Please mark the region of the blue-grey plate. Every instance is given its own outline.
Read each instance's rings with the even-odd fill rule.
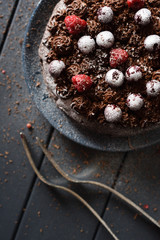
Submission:
[[[107,135],[102,135],[91,132],[79,126],[76,122],[71,119],[64,113],[59,109],[55,106],[54,100],[49,97],[46,87],[43,82],[43,76],[42,78],[40,59],[39,60],[38,50],[46,25],[51,15],[52,11],[58,0],[41,0],[34,11],[27,27],[24,44],[23,45],[23,52],[22,50],[24,72],[25,78],[31,94],[38,108],[45,117],[51,124],[55,128],[61,133],[72,140],[78,143],[94,149],[113,152],[118,151],[128,151],[148,146],[152,144],[156,143],[160,141],[160,128],[147,132],[133,136],[127,137],[115,137]],[[36,87],[37,82],[41,83],[40,87]]]

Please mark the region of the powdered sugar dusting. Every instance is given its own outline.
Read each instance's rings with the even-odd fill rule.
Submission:
[[[108,104],[105,109],[104,112],[104,114],[106,121],[111,122],[116,122],[120,120],[122,116],[122,112],[120,108],[117,106],[113,104]]]
[[[155,50],[159,50],[160,48],[160,36],[156,35],[151,35],[147,37],[144,42],[144,45],[147,50],[151,52]]]
[[[50,74],[54,76],[55,77],[59,77],[62,72],[65,68],[65,65],[63,61],[59,60],[54,60],[50,63],[49,68],[49,70]]]
[[[114,43],[114,35],[109,31],[102,31],[104,32],[100,32],[97,36],[96,39],[97,45],[101,47],[108,48],[112,47],[112,46]]]
[[[81,37],[78,41],[78,47],[81,52],[85,54],[89,54],[91,52],[95,49],[95,40],[90,36],[85,36]]]
[[[133,66],[129,67],[126,71],[125,76],[128,81],[137,81],[141,79],[142,77],[142,72],[140,67],[138,66]]]
[[[100,8],[97,13],[98,15],[98,20],[102,23],[108,23],[112,21],[113,19],[113,14],[114,16],[112,9],[109,7],[105,6],[101,8]]]
[[[151,22],[151,11],[146,8],[143,8],[141,9],[137,12],[136,13],[134,18],[135,18],[136,23],[141,25],[144,26],[145,26]]]
[[[151,96],[155,97],[156,96],[160,94],[160,82],[157,80],[153,80],[149,81],[146,85],[146,90],[148,95]]]
[[[119,87],[123,84],[124,80],[124,76],[122,72],[117,69],[111,69],[111,70],[107,72],[105,79],[107,83],[111,86],[115,87]]]
[[[126,103],[129,108],[134,111],[140,110],[142,107],[144,103],[144,101],[141,95],[142,94],[134,94],[134,93],[132,94],[130,93],[127,98],[127,102]]]

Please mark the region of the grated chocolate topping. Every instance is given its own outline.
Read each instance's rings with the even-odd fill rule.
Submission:
[[[101,124],[105,124],[104,110],[107,104],[115,104],[121,108],[122,112],[122,118],[120,124],[125,127],[135,127],[139,126],[143,128],[151,124],[160,122],[160,94],[156,97],[152,98],[146,94],[146,83],[153,79],[160,80],[160,50],[149,53],[144,47],[144,41],[147,36],[155,34],[160,35],[160,3],[156,0],[151,0],[145,1],[145,7],[151,11],[152,15],[152,19],[149,25],[142,27],[135,23],[134,19],[135,11],[129,8],[126,0],[100,0],[95,2],[95,0],[63,0],[66,5],[66,9],[58,12],[49,23],[48,27],[50,35],[47,41],[47,46],[49,50],[47,57],[47,62],[57,59],[64,61],[66,68],[63,78],[63,83],[58,79],[56,89],[59,97],[64,98],[70,98],[72,102],[71,107],[75,112],[84,116],[88,119],[93,119]],[[123,85],[118,88],[110,87],[105,81],[105,74],[111,69],[109,62],[110,51],[116,48],[121,48],[127,51],[129,56],[127,61],[123,64],[117,67],[120,71],[125,72],[129,66],[136,65],[140,67],[144,77],[138,82],[129,82],[125,80]],[[97,46],[93,52],[87,55],[81,53],[77,46],[78,39],[85,35],[89,35],[95,38],[100,31],[111,31],[115,38],[115,43],[111,49],[103,49]],[[87,26],[84,32],[74,36],[70,35],[64,23],[64,18],[69,15],[76,15],[87,21]],[[93,84],[89,91],[80,93],[73,88],[71,78],[78,74],[87,74],[92,78]],[[144,105],[141,110],[133,112],[126,106],[126,100],[129,93],[142,94],[144,101]],[[114,13],[114,18],[112,22],[108,24],[103,24],[98,21],[97,13],[99,8],[106,6],[111,7]]]

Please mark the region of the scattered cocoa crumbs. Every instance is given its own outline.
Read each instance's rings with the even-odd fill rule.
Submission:
[[[60,149],[60,146],[59,145],[53,144],[53,147],[57,149]]]
[[[136,149],[132,146],[131,142],[130,137],[128,137],[128,144],[131,150],[135,150]]]
[[[78,173],[77,172],[77,169],[75,167],[72,172],[74,174]]]
[[[37,213],[38,217],[40,217],[41,213],[39,210]]]
[[[26,44],[26,47],[29,48],[32,46],[30,44]]]
[[[41,184],[41,183],[40,180],[37,184],[38,188]]]
[[[156,208],[154,208],[153,211],[156,212],[159,210]]]
[[[11,115],[11,108],[8,108],[8,115]]]
[[[136,220],[138,216],[138,213],[135,214],[133,219]]]
[[[36,87],[40,87],[41,83],[39,82],[37,82],[36,85]]]
[[[31,130],[32,128],[32,127],[31,123],[28,123],[27,122],[26,127]]]
[[[86,159],[85,161],[84,159],[83,164],[88,165],[89,163]]]
[[[19,42],[20,46],[21,44],[22,46],[24,39],[20,39]]]
[[[95,178],[100,178],[101,174],[100,176],[100,173],[97,173],[95,176]]]

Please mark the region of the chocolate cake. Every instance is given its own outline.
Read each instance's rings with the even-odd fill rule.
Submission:
[[[40,45],[39,52],[42,64],[44,80],[53,102],[69,116],[80,124],[90,129],[104,134],[129,135],[155,128],[160,126],[160,2],[156,0],[97,0],[61,0],[54,8]]]

